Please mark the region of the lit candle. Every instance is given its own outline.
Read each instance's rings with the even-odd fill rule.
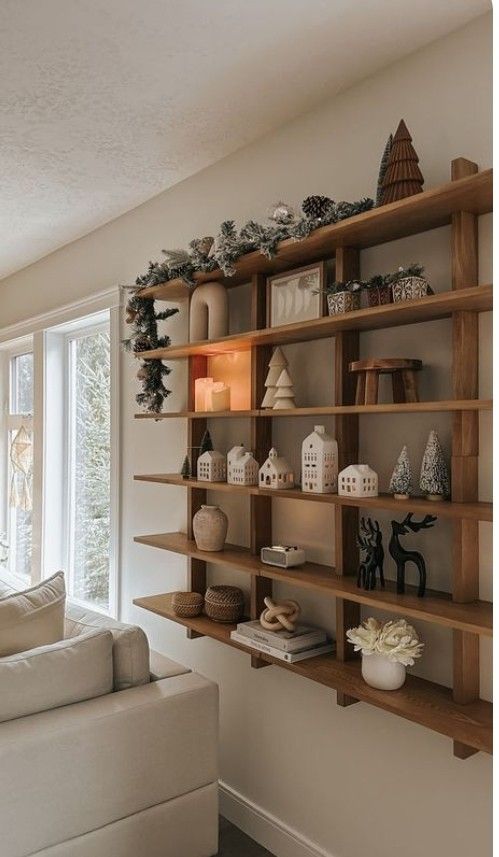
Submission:
[[[205,412],[213,409],[209,406],[211,405],[211,390],[213,386],[213,378],[197,378],[195,381],[195,412]]]
[[[216,412],[221,411],[230,411],[230,387],[224,384],[224,382],[214,382],[212,386],[208,391],[207,396],[208,402],[208,406],[207,410]]]

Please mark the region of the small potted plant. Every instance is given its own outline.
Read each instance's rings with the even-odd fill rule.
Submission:
[[[420,641],[415,629],[403,619],[392,620],[381,622],[373,618],[368,618],[359,626],[347,631],[347,638],[356,651],[362,651],[362,676],[368,685],[383,690],[396,690],[403,686],[406,678],[406,667],[414,665],[416,659],[420,657],[424,646]]]
[[[335,282],[325,289],[327,297],[328,311],[330,316],[349,312],[360,309],[360,297],[361,283],[355,280],[344,282]]]
[[[424,267],[419,264],[412,264],[405,268],[401,267],[387,277],[392,286],[393,300],[395,302],[410,300],[421,298],[433,293],[428,281],[424,276]]]
[[[363,282],[362,287],[367,294],[368,306],[375,306],[388,304],[392,302],[392,285],[388,277],[378,274]]]

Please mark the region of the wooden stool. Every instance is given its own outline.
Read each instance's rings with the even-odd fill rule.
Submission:
[[[422,361],[416,359],[388,358],[386,359],[370,359],[351,362],[348,370],[353,373],[358,373],[356,392],[356,404],[361,405],[377,404],[378,396],[379,378],[380,374],[392,374],[393,399],[394,403],[415,402],[419,401],[417,378],[415,372],[422,370]]]

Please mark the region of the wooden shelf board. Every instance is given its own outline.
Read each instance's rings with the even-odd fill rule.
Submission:
[[[280,243],[277,254],[273,259],[267,259],[259,252],[248,253],[235,262],[235,276],[227,277],[219,270],[207,273],[196,273],[195,278],[197,283],[215,280],[221,281],[228,287],[234,287],[249,281],[252,275],[259,273],[269,274],[283,271],[331,256],[338,247],[352,247],[361,249],[395,240],[449,224],[453,213],[467,211],[480,215],[492,211],[492,170],[486,170],[474,175],[450,182],[356,216],[315,230],[309,237],[298,241],[288,239]],[[154,299],[175,301],[187,298],[191,289],[181,280],[171,281],[142,289],[140,295]]]
[[[450,400],[402,403],[392,403],[367,405],[320,406],[278,410],[270,409],[210,412],[183,411],[171,412],[164,412],[159,414],[147,413],[135,413],[135,419],[161,420],[178,418],[197,419],[251,417],[263,418],[298,417],[329,415],[353,414],[366,415],[399,414],[433,412],[483,411],[492,409],[492,399],[470,399],[468,400]]]
[[[217,340],[197,342],[140,352],[135,355],[138,359],[179,359],[194,355],[212,355],[248,350],[257,345],[282,345],[331,337],[340,332],[347,331],[380,329],[449,317],[455,311],[487,311],[492,309],[492,285],[483,285],[459,290],[443,292],[418,299],[362,309],[334,316],[329,316],[318,319],[228,336]]]
[[[428,589],[424,598],[417,598],[417,587],[408,586],[404,595],[397,594],[394,583],[388,580],[384,590],[367,591],[357,588],[355,577],[336,575],[332,567],[308,562],[303,566],[292,569],[281,569],[264,564],[247,549],[227,543],[221,552],[206,552],[198,549],[194,540],[189,540],[186,534],[176,532],[135,537],[135,542],[220,565],[228,566],[250,574],[287,582],[300,587],[318,590],[327,595],[343,598],[395,613],[401,613],[414,618],[486,636],[492,636],[492,606],[490,602],[479,601],[468,604],[455,604],[449,594]]]
[[[406,684],[400,690],[388,692],[371,688],[362,680],[359,661],[339,662],[333,654],[320,656],[293,664],[277,661],[269,655],[257,653],[262,660],[285,668],[292,672],[429,728],[464,744],[486,752],[492,752],[492,705],[484,700],[478,700],[467,705],[459,705],[453,702],[451,689],[408,674]],[[230,633],[236,626],[217,623],[204,616],[188,619],[179,618],[172,612],[171,597],[171,593],[134,599],[134,604],[186,627],[199,634],[210,637],[247,653],[247,648],[231,640]]]
[[[212,483],[191,478],[184,480],[179,473],[173,474],[138,474],[134,476],[135,480],[216,491],[231,492],[262,496],[317,502],[365,509],[378,508],[392,511],[397,515],[404,515],[408,512],[423,514],[433,514],[439,517],[488,521],[492,521],[492,504],[485,502],[467,502],[459,503],[447,501],[429,501],[422,497],[412,497],[408,500],[398,500],[388,494],[383,494],[370,498],[356,498],[331,494],[319,494],[303,492],[299,489],[278,490],[262,489],[257,486],[242,486],[229,484],[225,482]]]

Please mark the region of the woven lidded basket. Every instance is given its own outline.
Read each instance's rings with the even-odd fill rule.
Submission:
[[[203,596],[196,592],[174,592],[172,600],[172,607],[175,614],[182,618],[189,618],[197,616],[201,614],[203,607]]]
[[[243,618],[244,608],[244,598],[242,590],[237,587],[225,585],[215,585],[208,588],[205,595],[205,612],[208,617],[218,622],[235,623]]]

